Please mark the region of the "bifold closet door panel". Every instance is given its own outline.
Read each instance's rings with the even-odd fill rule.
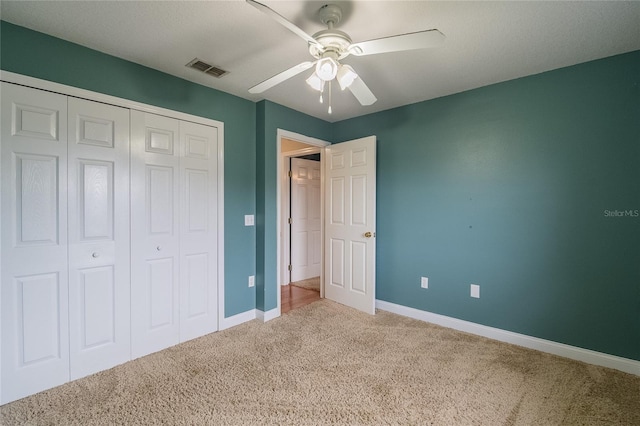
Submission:
[[[180,143],[182,155],[180,161],[180,202],[181,210],[180,233],[180,341],[184,341],[217,331],[217,308],[218,304],[217,291],[217,222],[217,161],[218,145],[216,128],[188,122],[180,121]]]
[[[1,160],[1,271],[0,308],[1,327],[0,348],[1,402],[6,403],[69,381],[69,350],[67,244],[67,101],[65,96],[23,87],[3,82],[1,88]]]
[[[179,186],[179,120],[133,110],[131,114],[131,308],[132,357],[136,358],[179,343]]]
[[[130,288],[129,183],[129,109],[73,98],[68,99],[68,147],[69,300],[71,380],[76,379],[123,363],[131,359],[130,344]]]

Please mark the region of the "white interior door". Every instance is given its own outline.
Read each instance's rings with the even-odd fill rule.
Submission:
[[[131,114],[131,196],[133,201],[131,207],[131,320],[132,357],[136,358],[179,343],[179,196],[178,192],[179,172],[179,120],[133,110]]]
[[[68,144],[69,290],[70,358],[72,380],[118,365],[130,359],[130,291],[129,222],[129,110],[117,107],[75,98],[68,98]]]
[[[292,267],[291,274],[291,281],[294,282],[320,276],[321,259],[321,223],[320,219],[321,183],[320,162],[292,157],[291,162],[292,179],[291,184],[291,263]]]
[[[1,289],[1,402],[6,403],[69,381],[68,282],[67,259],[68,254],[67,227],[67,100],[65,96],[3,83],[1,89]]]
[[[326,152],[325,255],[325,297],[371,314],[375,314],[375,284],[376,170],[376,136],[364,138],[332,145],[326,148]]]
[[[217,261],[218,257],[217,250],[217,157],[218,149],[217,132],[215,128],[189,122],[181,121],[179,125],[182,156],[180,160],[180,201],[181,209],[180,232],[180,342],[210,333],[218,329],[217,320]]]

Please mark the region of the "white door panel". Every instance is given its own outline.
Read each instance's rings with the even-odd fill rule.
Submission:
[[[325,209],[327,221],[325,229],[326,244],[325,279],[327,283],[325,287],[325,297],[371,314],[375,313],[375,183],[376,140],[373,136],[352,141],[332,145],[327,148],[326,177],[328,183]]]
[[[146,282],[148,295],[146,293],[148,309],[148,323],[144,325],[151,335],[155,332],[161,335],[173,330],[175,323],[175,311],[174,306],[176,298],[175,294],[175,274],[176,266],[173,257],[166,257],[147,260],[145,265],[147,270]],[[173,344],[177,341],[173,338],[168,341],[167,345]],[[174,337],[175,333],[171,333],[170,337]]]
[[[1,179],[1,273],[0,306],[1,329],[0,402],[6,403],[69,381],[68,287],[67,254],[67,97],[9,84],[1,83],[1,141],[0,145]]]
[[[132,357],[136,358],[176,344],[179,340],[178,304],[179,300],[179,205],[178,187],[179,173],[179,120],[131,110],[131,195],[133,202],[131,208],[131,343]]]
[[[78,323],[74,325],[77,329],[79,340],[76,344],[81,356],[86,356],[83,352],[107,345],[112,345],[117,342],[116,335],[118,330],[116,322],[120,318],[116,316],[115,289],[116,283],[113,265],[99,267],[88,268],[78,270],[77,297],[78,303]],[[79,368],[78,359],[72,365],[72,375],[74,369]],[[125,345],[128,349],[128,340]]]
[[[69,142],[68,146],[69,234],[69,292],[71,380],[118,365],[130,359],[130,320],[129,191],[129,110],[122,108],[69,97],[68,115]]]
[[[321,227],[320,218],[321,185],[320,172],[321,162],[297,158],[291,158],[292,179],[291,192],[291,216],[292,220],[291,233],[291,263],[292,267],[291,278],[292,282],[320,276],[320,254],[321,246],[320,231]]]
[[[60,334],[58,323],[60,315],[60,306],[56,299],[58,295],[60,284],[56,273],[17,277],[15,281],[18,299],[17,309],[18,313],[17,329],[21,331],[19,339],[21,344],[17,349],[20,354],[18,363],[24,366],[58,358],[61,349],[59,338]]]
[[[60,184],[58,180],[58,168],[61,160],[60,156],[44,155],[38,155],[12,152],[8,161],[13,160],[11,165],[15,171],[12,177],[15,181],[13,188],[15,192],[15,202],[16,206],[15,217],[16,245],[20,247],[28,247],[57,244],[59,235],[58,189]]]
[[[180,338],[181,342],[218,330],[217,317],[218,300],[217,295],[217,210],[217,161],[216,154],[218,150],[217,132],[215,128],[188,122],[180,121],[180,142],[182,155],[180,159],[180,200],[181,212],[180,245]]]

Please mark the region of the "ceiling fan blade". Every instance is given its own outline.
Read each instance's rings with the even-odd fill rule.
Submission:
[[[348,88],[361,104],[361,105],[366,106],[371,105],[378,100],[368,87],[363,81],[360,77],[357,77]]]
[[[246,0],[246,2],[267,15],[285,27],[305,40],[309,43],[316,45],[320,44],[313,38],[304,31],[294,24],[267,6],[263,4],[253,0]]]
[[[423,31],[393,36],[356,43],[352,44],[349,48],[349,52],[356,56],[361,56],[391,52],[427,48],[434,47],[444,42],[445,37],[441,32],[436,29]]]
[[[294,66],[254,86],[249,89],[249,93],[257,94],[261,93],[282,82],[302,72],[311,68],[315,63],[307,61]]]

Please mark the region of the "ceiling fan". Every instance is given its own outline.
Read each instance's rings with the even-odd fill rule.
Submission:
[[[349,35],[344,32],[334,28],[340,21],[342,17],[342,9],[336,4],[326,4],[320,8],[319,15],[321,22],[327,26],[327,30],[322,30],[311,36],[291,22],[267,6],[253,0],[245,0],[250,4],[308,42],[309,53],[315,60],[302,62],[250,88],[249,92],[254,94],[261,93],[290,78],[310,69],[315,66],[315,70],[306,81],[312,88],[320,92],[320,102],[323,103],[323,93],[328,82],[329,88],[329,106],[328,111],[331,115],[331,82],[336,79],[342,90],[348,88],[362,106],[366,106],[375,103],[377,99],[351,66],[342,64],[338,62],[350,55],[360,56],[433,47],[442,43],[445,37],[439,30],[433,29],[353,43]]]

